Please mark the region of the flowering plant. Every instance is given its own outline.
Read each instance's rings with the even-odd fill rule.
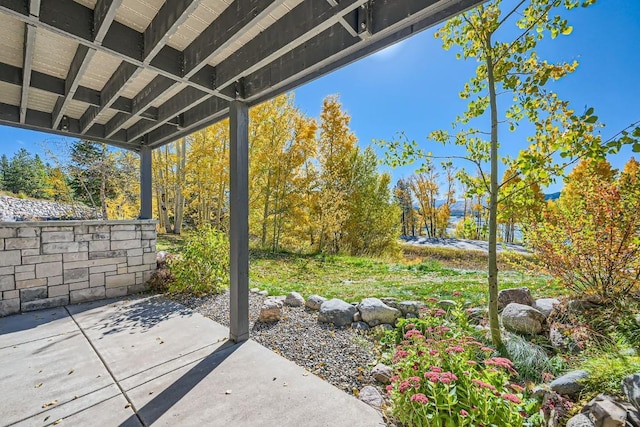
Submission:
[[[444,320],[440,311],[430,310],[425,319],[411,319],[412,323],[401,322],[399,329],[403,335],[393,354],[394,375],[386,389],[393,402],[393,412],[400,422],[408,426],[510,426],[514,427],[523,426],[526,414],[522,396],[523,388],[509,381],[517,375],[509,358],[491,357],[494,351]]]

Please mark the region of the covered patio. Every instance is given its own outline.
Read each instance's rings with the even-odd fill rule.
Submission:
[[[375,52],[476,5],[483,0],[0,0],[0,124],[100,142],[140,153],[140,223],[118,231],[142,240],[141,248],[119,248],[144,253],[155,251],[155,236],[143,236],[152,213],[152,150],[228,117],[230,121],[230,177],[231,305],[229,330],[160,300],[111,301],[56,308],[0,319],[1,393],[6,398],[0,411],[0,425],[47,425],[66,418],[75,425],[94,425],[97,418],[105,425],[324,425],[372,426],[381,423],[381,417],[372,409],[249,340],[248,231],[248,108]],[[20,281],[18,267],[25,257],[51,256],[38,247],[9,248],[0,237],[0,302],[21,297],[37,278]],[[66,269],[64,262],[73,262],[74,271],[91,262],[91,242],[74,244],[51,246],[62,251],[59,271]],[[30,400],[45,383],[38,374],[51,371],[50,383],[63,394],[51,393],[51,402]],[[78,235],[90,234],[86,224],[73,224],[78,230],[48,230]],[[125,271],[135,283],[118,283],[119,289],[138,289],[137,274]],[[75,247],[87,246],[85,258],[70,259]],[[66,274],[59,274],[58,288],[69,285]],[[41,285],[45,297],[51,297],[51,285]],[[17,239],[24,233],[15,229],[8,238]],[[108,292],[92,294],[92,299],[108,297]],[[16,261],[8,262],[8,249]]]

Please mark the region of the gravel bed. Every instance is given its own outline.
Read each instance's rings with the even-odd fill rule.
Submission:
[[[279,322],[268,324],[256,321],[263,301],[265,297],[251,292],[249,313],[251,338],[280,355],[294,362],[346,392],[352,393],[366,385],[374,385],[375,382],[369,373],[376,358],[373,344],[363,335],[349,328],[336,328],[317,322],[317,312],[303,307],[282,307],[283,318]],[[229,322],[229,290],[223,294],[203,297],[183,296],[172,296],[174,300],[201,314],[227,326]]]

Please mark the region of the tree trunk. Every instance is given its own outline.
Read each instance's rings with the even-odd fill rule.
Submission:
[[[175,220],[173,232],[176,234],[180,234],[183,220],[184,208],[184,200],[183,190],[185,178],[186,158],[186,139],[184,137],[176,143],[176,152],[177,156],[176,167],[175,201]]]
[[[498,196],[499,187],[498,181],[498,112],[494,73],[492,58],[489,54],[491,50],[491,40],[489,36],[486,41],[487,55],[486,61],[490,104],[491,126],[490,165],[490,190],[489,213],[488,259],[489,319],[492,341],[497,350],[504,354],[504,347],[501,335],[498,313],[498,278],[497,255],[497,218]]]

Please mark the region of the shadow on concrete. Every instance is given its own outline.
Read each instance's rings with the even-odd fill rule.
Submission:
[[[158,296],[142,295],[138,297],[128,298],[128,303],[117,306],[115,311],[106,311],[103,317],[95,322],[95,328],[101,330],[103,335],[115,334],[123,331],[140,332],[147,330],[172,317],[187,317],[193,314],[191,310],[181,305]],[[94,309],[122,301],[122,299],[111,299],[76,305],[66,306],[70,314],[75,316],[85,311]]]
[[[184,397],[198,384],[212,372],[233,353],[244,344],[227,341],[199,362],[167,388],[157,395],[150,401],[141,408],[136,408],[136,414],[125,421],[119,427],[129,426],[137,419],[144,425],[148,426],[155,422],[172,407]]]

